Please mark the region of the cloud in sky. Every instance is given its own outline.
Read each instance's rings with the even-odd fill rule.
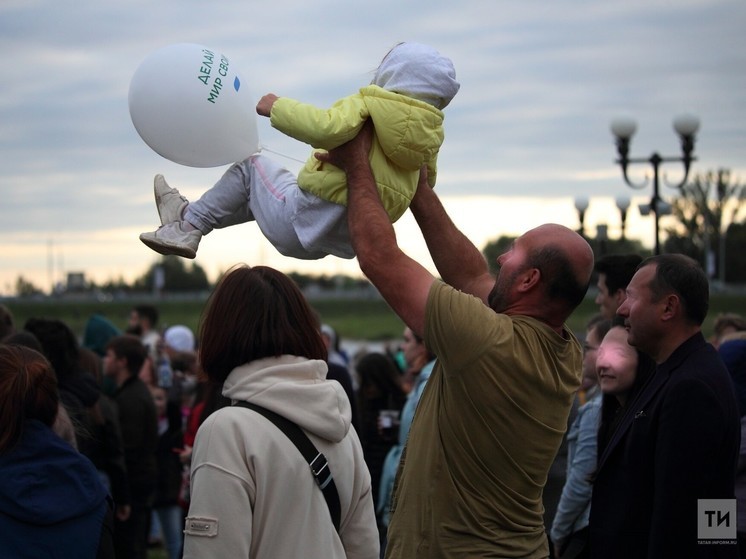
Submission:
[[[174,164],[153,153],[136,134],[128,113],[127,92],[134,70],[149,53],[170,43],[196,42],[226,53],[241,70],[256,98],[270,91],[324,107],[368,82],[382,55],[400,39],[429,43],[453,59],[462,88],[446,111],[446,139],[439,162],[438,191],[444,195],[535,196],[538,205],[544,198],[630,194],[612,160],[616,157],[608,123],[619,114],[634,116],[640,125],[631,154],[645,157],[657,149],[666,156],[679,154],[678,141],[670,126],[674,116],[684,111],[698,115],[702,121],[694,173],[725,166],[737,177],[745,178],[746,112],[746,4],[735,0],[636,0],[590,4],[581,0],[465,1],[455,4],[385,1],[352,6],[349,2],[278,0],[260,7],[255,3],[218,0],[207,4],[191,0],[137,1],[113,3],[78,0],[75,4],[45,0],[7,0],[0,5],[0,45],[7,56],[0,94],[0,188],[3,192],[0,207],[0,290],[27,267],[45,269],[49,242],[66,249],[66,268],[111,268],[110,278],[134,269],[145,270],[154,257],[137,239],[137,233],[156,226],[151,187],[153,174],[160,172],[194,198],[218,178],[223,169],[193,169]],[[265,119],[258,119],[261,144],[286,156],[285,164],[295,171],[310,149],[270,128]],[[208,242],[197,261],[204,266],[218,266],[211,255]],[[255,241],[258,232],[242,233],[246,246]],[[81,251],[75,238],[101,248]],[[680,169],[672,164],[663,168],[674,180]],[[35,255],[33,263],[9,257],[18,254]],[[239,240],[239,245],[232,258],[243,260]],[[499,227],[499,215],[489,226]]]

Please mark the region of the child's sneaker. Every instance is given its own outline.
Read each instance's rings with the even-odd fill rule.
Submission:
[[[203,233],[198,230],[184,231],[182,221],[172,221],[161,226],[156,231],[143,233],[139,237],[142,242],[153,250],[161,254],[168,255],[175,255],[191,259],[195,259],[197,249]]]
[[[162,225],[183,220],[183,213],[189,202],[177,189],[169,187],[163,175],[157,174],[154,179],[154,192],[156,204]]]

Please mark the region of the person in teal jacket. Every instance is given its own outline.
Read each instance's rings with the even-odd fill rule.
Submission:
[[[416,190],[420,169],[426,165],[429,184],[434,187],[437,171],[437,157],[444,138],[442,112],[460,89],[452,62],[430,46],[405,41],[392,48],[381,62],[370,85],[324,109],[272,94],[263,96],[257,105],[258,114],[269,117],[273,127],[313,147],[315,152],[332,149],[354,138],[369,118],[376,130],[369,155],[380,196],[393,223],[406,211]],[[230,167],[219,181],[196,201],[191,203],[159,175],[154,178],[154,193],[161,224],[157,230],[140,234],[141,241],[158,253],[194,258],[202,236],[213,230],[255,220],[263,234],[284,255],[301,259],[318,259],[330,255],[346,258],[355,257],[349,238],[346,212],[347,190],[345,173],[330,164],[323,164],[311,155],[297,177],[268,157],[258,153]]]

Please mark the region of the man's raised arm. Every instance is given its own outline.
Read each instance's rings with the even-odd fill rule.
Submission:
[[[372,126],[369,122],[356,138],[326,154],[317,152],[316,156],[320,161],[334,164],[346,172],[348,187],[348,225],[352,243],[361,269],[404,323],[420,336],[424,333],[425,311],[428,296],[434,277],[425,268],[401,251],[398,246],[394,229],[382,204],[368,160],[372,135]]]
[[[495,278],[490,274],[485,258],[477,248],[455,225],[446,212],[440,200],[428,183],[425,169],[421,173],[418,188],[410,208],[422,232],[432,258],[443,280],[455,288],[478,297],[486,303],[489,294],[495,282]]]

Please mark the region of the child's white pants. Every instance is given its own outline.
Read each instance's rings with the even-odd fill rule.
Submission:
[[[346,207],[322,199],[299,188],[296,177],[271,159],[261,154],[256,154],[230,167],[214,186],[203,194],[199,200],[190,203],[183,217],[204,234],[216,229],[255,220],[262,232],[278,251],[284,255],[301,259],[319,259],[329,254],[343,258],[354,258],[349,236]]]

